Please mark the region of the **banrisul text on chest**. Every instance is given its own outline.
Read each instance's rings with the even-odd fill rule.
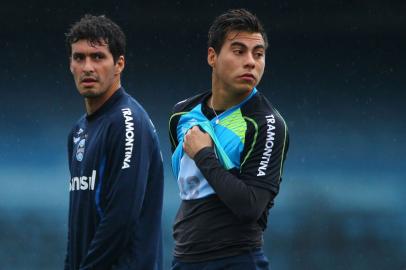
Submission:
[[[95,185],[96,175],[97,174],[96,170],[93,170],[91,176],[87,176],[73,177],[70,181],[70,191],[81,190],[94,190]]]
[[[131,159],[133,150],[134,138],[134,124],[131,110],[128,108],[123,108],[122,111],[125,122],[125,150],[123,163],[122,168],[123,169],[129,168],[130,166]]]

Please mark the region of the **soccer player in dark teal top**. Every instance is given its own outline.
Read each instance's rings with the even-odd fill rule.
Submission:
[[[68,240],[65,270],[108,270],[133,269],[162,270],[161,220],[163,189],[163,177],[162,158],[155,128],[141,105],[125,92],[121,85],[120,77],[125,65],[125,37],[119,26],[104,16],[96,16],[86,15],[70,29],[67,35],[67,42],[70,58],[70,66],[78,91],[84,98],[87,113],[78,121],[71,131],[68,138],[68,155],[71,178],[69,185],[70,196]]]
[[[260,81],[264,71],[267,40],[264,30],[257,18],[248,11],[242,9],[229,11],[215,19],[209,31],[208,63],[212,68],[212,90],[177,103],[169,122],[170,138],[172,145],[172,168],[178,184],[182,201],[174,225],[175,250],[172,270],[224,269],[243,270],[268,269],[268,261],[262,250],[263,240],[263,232],[266,228],[268,213],[278,192],[285,159],[288,147],[288,135],[286,123],[277,110],[256,87]]]

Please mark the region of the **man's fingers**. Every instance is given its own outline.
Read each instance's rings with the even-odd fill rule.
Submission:
[[[188,129],[192,132],[197,133],[205,133],[204,131],[200,126],[196,125],[194,126],[190,129]]]

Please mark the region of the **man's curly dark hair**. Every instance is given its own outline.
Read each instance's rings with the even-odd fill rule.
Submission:
[[[103,15],[97,16],[87,14],[73,25],[66,34],[66,44],[68,51],[69,55],[71,55],[72,51],[71,45],[76,42],[80,40],[87,40],[93,45],[100,45],[106,43],[108,46],[108,48],[112,55],[115,63],[121,55],[125,55],[126,43],[126,39],[125,35],[119,26],[107,17]]]

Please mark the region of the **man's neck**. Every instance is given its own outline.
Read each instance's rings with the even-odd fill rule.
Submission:
[[[208,101],[209,108],[210,107],[211,107],[215,110],[226,110],[240,103],[250,94],[252,90],[243,93],[235,94],[235,91],[227,91],[227,89],[221,88],[217,88],[212,85],[212,95]]]

